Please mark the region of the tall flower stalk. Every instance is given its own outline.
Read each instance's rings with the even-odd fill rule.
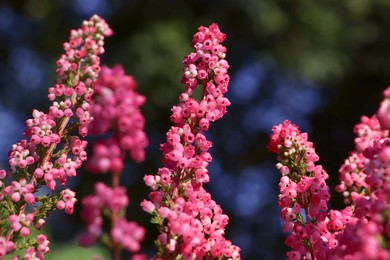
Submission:
[[[9,153],[9,170],[0,170],[1,186],[0,194],[1,214],[0,258],[19,250],[26,249],[24,257],[28,259],[43,259],[45,254],[49,252],[49,242],[46,236],[41,234],[34,238],[29,237],[31,228],[40,229],[45,222],[45,218],[49,216],[56,208],[72,215],[76,200],[74,191],[67,189],[55,193],[57,185],[65,185],[69,177],[76,177],[76,171],[88,157],[85,151],[87,142],[82,140],[77,136],[85,137],[88,132],[88,126],[92,119],[90,114],[91,100],[93,92],[92,86],[101,71],[99,55],[104,53],[104,38],[111,35],[112,31],[103,19],[95,15],[88,21],[84,21],[81,28],[77,30],[71,30],[69,42],[64,43],[63,47],[65,52],[56,62],[57,66],[56,72],[57,76],[56,84],[49,88],[48,98],[52,103],[47,114],[34,109],[32,114],[33,118],[26,121],[27,128],[24,133],[26,138],[13,145]],[[43,192],[46,187],[50,193]],[[78,135],[74,132],[78,130]]]
[[[339,235],[339,244],[337,254],[340,256],[356,259],[390,259],[390,253],[388,246],[390,234],[390,148],[390,140],[389,136],[390,124],[390,86],[383,93],[384,98],[376,114],[370,117],[363,116],[360,123],[355,126],[354,131],[357,136],[355,139],[355,149],[343,163],[340,168],[340,183],[336,188],[337,192],[342,192],[346,203],[351,204],[354,215],[358,220],[354,224],[348,223],[344,233]]]
[[[329,188],[325,183],[329,176],[324,170],[321,165],[315,165],[319,158],[314,149],[313,143],[308,141],[306,133],[301,133],[297,126],[288,121],[283,122],[285,123],[273,127],[273,131],[268,146],[269,151],[278,154],[277,158],[279,162],[276,166],[282,175],[279,184],[280,193],[279,198],[279,206],[281,206],[281,217],[285,224],[283,230],[291,233],[286,240],[286,244],[294,249],[287,254],[289,259],[324,259],[330,255],[331,244],[334,239],[334,235],[329,232],[327,228],[328,219],[327,218],[327,203],[330,197]]]
[[[314,164],[319,158],[314,149],[312,143],[307,141],[307,133],[300,133],[299,128],[288,121],[274,127],[268,146],[269,151],[277,153],[279,163],[275,166],[281,172],[279,204],[282,208],[281,217],[285,222],[284,231],[292,233],[287,237],[286,242],[293,250],[287,253],[288,259],[390,259],[390,254],[387,243],[390,235],[390,140],[389,136],[390,124],[390,87],[384,91],[384,98],[377,113],[371,117],[363,116],[360,123],[355,126],[354,131],[357,136],[355,140],[356,148],[342,164],[339,171],[340,184],[335,189],[343,194],[346,207],[341,210],[328,210],[327,203],[330,197],[326,183],[328,176],[321,166]]]
[[[240,259],[240,248],[234,245],[224,237],[225,230],[229,217],[223,213],[221,207],[211,199],[211,195],[203,188],[203,183],[209,183],[209,177],[207,168],[212,159],[211,155],[208,151],[213,144],[203,134],[209,129],[210,123],[220,119],[226,112],[226,107],[231,104],[225,96],[230,78],[227,72],[229,66],[225,58],[227,49],[221,44],[225,39],[226,35],[220,31],[217,24],[213,24],[208,27],[199,27],[198,32],[194,35],[192,45],[195,50],[183,59],[184,73],[181,81],[185,86],[185,91],[179,95],[179,103],[172,108],[171,120],[174,124],[166,134],[166,142],[160,146],[163,156],[163,165],[155,175],[146,175],[143,180],[152,190],[149,196],[149,200],[144,200],[141,204],[144,210],[152,215],[152,222],[156,224],[160,233],[156,242],[158,251],[154,259],[229,259]]]
[[[144,130],[144,119],[139,107],[144,104],[146,99],[136,91],[136,82],[131,76],[125,75],[124,70],[120,65],[116,65],[113,69],[103,66],[100,76],[94,85],[95,92],[93,96],[94,104],[91,115],[95,118],[88,130],[93,134],[104,136],[111,135],[107,138],[94,141],[92,157],[87,161],[87,167],[92,173],[97,174],[111,173],[111,183],[107,185],[102,182],[97,182],[94,187],[94,194],[82,198],[82,209],[81,216],[87,225],[87,230],[79,239],[80,245],[87,246],[99,241],[107,247],[111,249],[113,258],[119,260],[122,248],[135,254],[140,248],[140,242],[144,239],[145,229],[133,221],[126,221],[125,214],[129,201],[126,188],[120,185],[120,177],[124,168],[124,162],[127,152],[133,160],[137,162],[143,161],[145,157],[145,148],[149,144]],[[103,228],[105,221],[110,228],[110,232],[104,232]],[[141,255],[135,255],[136,259],[141,259]]]

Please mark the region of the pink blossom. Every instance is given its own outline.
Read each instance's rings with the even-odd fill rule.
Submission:
[[[269,151],[277,153],[279,162],[276,167],[282,175],[279,185],[280,192],[279,199],[279,205],[282,207],[281,212],[281,218],[286,222],[284,230],[293,232],[286,240],[286,244],[294,250],[287,253],[288,259],[300,259],[302,255],[307,255],[312,259],[322,259],[331,255],[333,247],[330,243],[332,237],[326,238],[328,230],[337,231],[343,230],[344,226],[341,220],[341,214],[334,212],[330,219],[326,217],[326,212],[328,208],[327,203],[330,197],[329,192],[329,188],[326,184],[326,181],[329,177],[320,165],[315,166],[315,162],[319,160],[312,143],[308,141],[306,133],[301,133],[296,125],[292,125],[290,121],[285,121],[281,124],[273,127],[273,132],[270,137],[270,141],[268,145]]]
[[[124,248],[131,252],[135,252],[139,251],[140,247],[140,243],[144,238],[145,233],[145,229],[137,224],[136,222],[131,221],[129,222],[124,219],[119,219],[116,224],[111,230],[110,235],[113,242],[118,243]]]
[[[383,93],[384,98],[380,105],[380,106],[376,114],[381,124],[381,127],[385,130],[389,130],[390,128],[390,97],[389,92],[390,94],[390,88],[388,87]]]
[[[87,225],[87,231],[79,237],[79,243],[84,246],[93,245],[100,237],[104,236],[103,225],[107,215],[111,223],[111,237],[114,242],[112,246],[113,253],[119,257],[119,250],[125,249],[135,253],[140,249],[140,243],[143,239],[144,228],[138,227],[134,229],[135,222],[127,222],[121,217],[129,203],[127,191],[124,187],[119,186],[120,176],[124,168],[124,160],[128,154],[137,164],[145,159],[145,149],[148,144],[148,140],[144,131],[144,118],[140,111],[140,107],[145,103],[145,97],[136,92],[136,82],[133,77],[125,74],[122,66],[118,65],[113,68],[103,67],[98,80],[94,86],[93,104],[91,114],[94,119],[93,123],[89,126],[89,131],[98,136],[112,131],[111,137],[94,143],[92,156],[87,165],[87,169],[94,173],[112,173],[112,188],[101,182],[95,183],[95,194],[86,196],[82,200],[83,207],[81,216]],[[135,234],[124,234],[124,228],[129,228],[128,232],[143,232],[141,236],[134,237]],[[85,116],[82,111],[77,111],[81,117]],[[78,91],[84,92],[82,85]]]
[[[81,214],[82,219],[86,222],[87,226],[87,232],[79,237],[79,243],[84,246],[88,246],[95,243],[96,239],[100,237],[102,233],[103,218],[102,211],[106,209],[114,213],[119,213],[124,211],[128,204],[129,200],[126,193],[126,189],[120,186],[113,188],[109,187],[103,183],[100,182],[95,184],[95,194],[86,196],[82,200],[82,206],[83,206]],[[142,240],[141,238],[139,242]],[[135,250],[134,252],[139,250]]]
[[[8,253],[13,251],[15,247],[15,246],[14,242],[10,241],[7,241],[7,240],[4,236],[0,236],[0,257],[2,258],[8,254]]]
[[[151,213],[156,209],[155,205],[151,202],[146,200],[144,200],[141,204],[142,209],[146,212]]]
[[[76,202],[75,193],[67,189],[58,194],[54,193],[47,195],[35,194],[45,184],[50,190],[54,190],[58,184],[65,185],[68,178],[76,175],[76,171],[87,158],[85,150],[87,142],[71,135],[69,129],[81,126],[79,134],[84,137],[87,133],[86,128],[92,119],[89,112],[90,97],[93,93],[92,84],[96,79],[100,71],[100,62],[98,56],[104,52],[104,37],[112,34],[111,30],[102,18],[94,15],[89,21],[85,21],[81,29],[71,31],[70,41],[63,44],[65,53],[56,61],[57,67],[56,71],[57,77],[56,84],[48,89],[48,98],[51,103],[48,113],[33,109],[32,118],[26,120],[25,138],[12,146],[8,154],[9,162],[9,171],[0,170],[0,179],[4,179],[7,174],[12,175],[12,182],[3,184],[0,192],[3,212],[8,218],[3,220],[9,222],[9,227],[2,230],[6,236],[0,238],[0,259],[11,252],[15,248],[27,248],[25,259],[43,259],[45,254],[49,252],[49,242],[45,235],[39,235],[34,239],[30,239],[28,248],[23,240],[17,238],[29,236],[32,226],[39,230],[46,221],[42,218],[50,215],[55,209],[56,204],[70,214],[72,213]],[[70,120],[75,113],[77,118]]]
[[[94,101],[94,105],[92,109],[92,115],[94,120],[88,129],[94,134],[101,134],[113,129],[113,137],[105,141],[98,142],[95,146],[101,146],[94,148],[93,156],[87,165],[89,170],[95,173],[104,173],[109,171],[113,173],[117,173],[123,171],[123,160],[127,151],[133,160],[139,163],[143,161],[145,156],[144,151],[148,144],[147,138],[143,130],[144,126],[144,118],[139,108],[145,103],[145,97],[137,93],[136,88],[137,84],[133,77],[125,74],[123,69],[119,64],[113,68],[103,67],[99,78],[94,87],[95,92],[93,97]],[[106,150],[104,150],[102,146],[106,146]]]
[[[183,58],[184,72],[181,81],[185,86],[185,92],[181,93],[179,99],[180,103],[171,107],[172,114],[170,118],[174,124],[166,134],[166,142],[160,145],[160,149],[163,154],[163,167],[159,169],[156,175],[144,175],[144,182],[152,191],[149,196],[151,201],[146,200],[142,202],[143,209],[157,219],[165,219],[158,223],[160,233],[158,240],[160,245],[156,259],[179,256],[185,259],[219,258],[240,259],[239,248],[223,237],[228,218],[217,203],[211,199],[211,195],[203,189],[203,183],[210,182],[207,167],[213,158],[208,151],[213,144],[205,138],[204,131],[209,129],[210,123],[219,119],[226,113],[226,109],[230,104],[229,100],[224,97],[230,78],[227,72],[229,65],[225,58],[226,48],[221,44],[225,38],[225,34],[220,31],[217,24],[213,24],[209,27],[199,27],[197,32],[194,36],[192,45],[196,51]],[[201,87],[201,97],[197,100],[193,95],[197,87]]]

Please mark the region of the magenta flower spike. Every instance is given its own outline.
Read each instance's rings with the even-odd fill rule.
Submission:
[[[126,221],[125,215],[129,200],[126,188],[120,185],[120,176],[123,172],[126,153],[138,164],[145,159],[145,149],[149,143],[144,130],[145,120],[140,109],[147,99],[136,91],[136,82],[133,77],[125,74],[122,66],[116,65],[113,69],[103,66],[100,76],[94,85],[92,115],[95,119],[89,127],[90,134],[101,135],[112,134],[109,138],[94,141],[92,155],[87,164],[87,169],[94,174],[102,174],[111,173],[111,183],[107,185],[101,182],[95,183],[94,194],[88,195],[81,200],[82,205],[81,218],[86,222],[87,230],[79,238],[79,244],[83,246],[90,246],[98,241],[111,250],[113,259],[120,259],[120,253],[123,248],[133,254],[140,250],[140,243],[144,238],[146,230],[134,221]],[[105,233],[103,225],[109,222],[110,231]],[[145,256],[138,254],[132,256],[140,258]]]
[[[45,222],[44,219],[57,208],[72,215],[76,200],[74,192],[69,189],[63,190],[57,194],[53,191],[60,185],[65,185],[69,177],[76,176],[76,171],[88,157],[85,151],[87,142],[80,139],[78,135],[85,137],[88,132],[88,126],[92,119],[90,114],[91,98],[93,91],[92,85],[100,73],[100,62],[99,55],[104,53],[104,38],[112,34],[111,30],[103,19],[95,15],[88,21],[84,21],[81,28],[76,30],[71,30],[69,42],[64,43],[63,47],[65,52],[57,61],[57,77],[56,84],[49,88],[48,100],[53,102],[47,113],[33,109],[33,118],[26,121],[27,128],[24,133],[26,138],[13,145],[9,153],[9,171],[0,170],[1,186],[0,197],[1,213],[10,224],[10,228],[1,228],[0,260],[6,255],[13,253],[15,249],[26,249],[25,259],[43,259],[45,254],[49,252],[49,242],[46,236],[40,234],[34,239],[23,240],[19,239],[28,236],[32,227],[40,229]],[[52,192],[47,195],[38,195],[36,191],[45,186]],[[76,129],[79,135],[73,134]],[[8,179],[12,181],[8,184]],[[29,210],[26,205],[30,205]]]
[[[146,100],[145,96],[139,94],[136,89],[137,83],[133,77],[125,74],[122,66],[116,65],[113,69],[103,66],[99,79],[94,85],[94,105],[92,109],[92,115],[94,119],[89,128],[90,134],[99,135],[111,132],[114,134],[111,137],[94,143],[93,150],[93,155],[87,164],[87,169],[93,173],[105,173],[110,172],[114,174],[122,172],[123,168],[123,161],[127,153],[137,164],[145,160],[145,150],[148,145],[148,140],[144,131],[145,121],[144,117],[141,112],[141,106],[145,104]]]
[[[230,78],[227,72],[229,66],[225,58],[227,49],[221,44],[225,39],[225,34],[220,31],[217,24],[213,24],[208,27],[199,27],[198,32],[194,35],[192,45],[195,50],[183,59],[184,73],[181,81],[185,86],[185,91],[180,94],[179,103],[172,108],[171,120],[174,124],[166,134],[166,142],[160,146],[163,156],[163,167],[159,169],[156,175],[146,175],[143,180],[152,190],[149,196],[149,200],[144,200],[141,205],[144,210],[152,215],[152,222],[158,225],[159,233],[158,239],[155,241],[158,251],[154,259],[240,259],[240,248],[234,245],[224,237],[225,229],[229,219],[218,204],[211,199],[211,195],[203,189],[203,183],[209,183],[209,177],[207,168],[213,157],[208,151],[212,144],[203,133],[208,130],[211,123],[221,118],[226,112],[226,107],[231,104],[225,96]]]
[[[338,238],[339,242],[336,255],[351,259],[390,259],[390,253],[386,245],[390,235],[390,149],[389,126],[390,112],[389,107],[390,101],[390,86],[383,93],[384,98],[376,114],[370,118],[366,116],[362,116],[360,123],[356,125],[354,131],[357,136],[355,139],[355,151],[353,151],[340,167],[340,183],[336,188],[337,192],[342,192],[346,203],[350,204],[353,211],[353,215],[357,220],[346,225],[344,233],[340,234]]]
[[[321,165],[315,165],[319,158],[314,149],[313,143],[308,141],[307,133],[301,133],[297,126],[286,120],[284,123],[273,127],[268,146],[269,151],[278,154],[276,167],[282,175],[279,184],[280,193],[279,198],[279,205],[281,208],[281,217],[285,224],[283,230],[291,233],[287,238],[285,243],[294,250],[287,253],[288,259],[325,259],[332,254],[332,244],[335,240],[335,233],[330,232],[328,228],[338,231],[342,227],[337,221],[337,225],[331,223],[327,215],[327,203],[330,199],[329,188],[325,182],[329,177]],[[340,216],[337,212],[336,217]]]
[[[371,117],[362,116],[360,123],[355,126],[354,131],[357,136],[355,140],[355,149],[340,167],[339,174],[340,184],[336,186],[336,191],[342,192],[346,206],[343,210],[328,210],[327,203],[329,199],[329,188],[325,182],[328,176],[320,165],[314,165],[319,158],[314,149],[312,143],[308,141],[306,133],[300,133],[299,128],[288,121],[274,127],[268,146],[269,151],[278,154],[277,158],[279,162],[275,167],[281,172],[279,204],[282,208],[281,213],[281,219],[285,222],[284,231],[292,233],[286,238],[286,244],[294,250],[287,253],[288,259],[390,259],[390,253],[386,245],[390,235],[390,167],[389,108],[390,87],[384,91],[384,98],[377,113]]]

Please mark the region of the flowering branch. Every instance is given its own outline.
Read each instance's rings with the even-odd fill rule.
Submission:
[[[180,103],[172,107],[171,121],[176,125],[171,127],[166,136],[166,142],[159,147],[163,153],[163,167],[159,169],[156,175],[145,175],[144,182],[153,190],[149,195],[150,200],[144,200],[141,204],[144,210],[152,215],[152,222],[158,225],[160,234],[155,242],[158,249],[155,259],[208,259],[219,258],[240,259],[239,248],[224,238],[224,229],[228,222],[228,216],[222,213],[221,207],[211,199],[211,195],[203,189],[202,184],[210,182],[207,167],[213,158],[208,151],[213,144],[205,138],[204,132],[209,128],[210,122],[216,121],[226,113],[226,107],[230,105],[229,101],[224,95],[227,91],[228,84],[230,79],[227,73],[229,66],[225,58],[226,48],[221,44],[225,39],[225,34],[220,32],[217,24],[213,24],[208,27],[201,26],[194,36],[192,46],[197,50],[184,58],[184,75],[181,81],[185,86],[186,90],[179,97]]]
[[[323,259],[330,254],[329,249],[332,249],[332,241],[335,237],[328,231],[327,224],[328,221],[326,212],[328,208],[327,203],[330,197],[329,188],[325,183],[329,176],[323,169],[321,165],[314,165],[319,160],[312,143],[308,141],[306,133],[301,133],[296,125],[292,125],[290,121],[285,121],[284,123],[273,127],[268,146],[269,151],[278,154],[279,163],[275,166],[281,172],[282,177],[279,183],[279,188],[281,192],[279,196],[279,204],[282,208],[281,212],[281,216],[285,224],[283,230],[292,232],[286,239],[286,244],[295,249],[287,254],[289,259],[300,259],[305,256],[308,259]],[[333,230],[339,230],[338,226]]]
[[[126,189],[120,186],[120,176],[124,167],[123,161],[128,153],[134,161],[139,162],[143,161],[145,157],[145,148],[149,144],[144,130],[144,119],[139,107],[145,103],[145,97],[136,93],[136,81],[130,76],[125,75],[122,67],[118,65],[111,69],[104,66],[99,78],[94,85],[95,92],[93,96],[94,103],[91,114],[95,118],[88,129],[93,134],[102,135],[112,132],[112,136],[107,139],[96,141],[93,146],[92,158],[87,162],[87,168],[94,174],[112,172],[111,188],[102,182],[95,183],[94,194],[86,196],[82,200],[83,209],[81,213],[82,219],[87,223],[87,232],[80,236],[79,243],[84,246],[92,245],[98,240],[113,251],[113,259],[119,260],[122,248],[134,253],[140,250],[140,242],[144,239],[145,229],[133,221],[128,222],[124,217],[126,208],[129,202]],[[111,225],[111,231],[108,235],[103,232],[103,222],[107,218]]]
[[[389,136],[390,118],[390,87],[384,91],[384,98],[377,113],[370,118],[363,115],[360,123],[355,126],[354,131],[357,135],[355,142],[356,148],[340,167],[339,176],[341,182],[335,189],[343,194],[347,207],[342,210],[331,210],[327,212],[327,202],[330,197],[325,180],[329,177],[321,167],[314,164],[319,158],[314,149],[312,143],[307,141],[307,134],[299,131],[298,127],[287,121],[274,127],[268,146],[269,151],[277,153],[279,162],[276,167],[283,174],[279,186],[281,193],[279,197],[279,204],[282,208],[281,217],[285,222],[284,231],[292,231],[286,240],[286,244],[294,249],[286,254],[291,259],[390,259],[390,253],[386,246],[390,233],[390,168],[390,140]]]
[[[365,116],[361,117],[361,123],[356,125],[354,131],[357,136],[355,139],[355,149],[345,161],[340,168],[340,179],[341,183],[336,187],[336,190],[343,193],[346,203],[350,203],[357,221],[347,225],[344,233],[339,235],[339,244],[337,252],[338,255],[357,259],[390,259],[390,253],[386,245],[390,235],[390,175],[388,174],[390,171],[390,140],[389,136],[390,122],[390,86],[383,92],[384,98],[376,114],[370,118]]]
[[[0,181],[1,186],[0,197],[2,222],[1,234],[0,259],[16,250],[27,249],[25,256],[28,259],[37,257],[43,259],[45,254],[49,252],[49,242],[45,235],[38,235],[36,239],[18,240],[29,236],[31,225],[39,230],[45,222],[45,218],[57,208],[72,215],[75,201],[75,193],[69,189],[62,190],[59,194],[51,193],[44,195],[37,195],[38,191],[45,186],[52,191],[56,188],[57,184],[65,185],[69,177],[76,176],[76,171],[87,158],[85,150],[87,142],[81,140],[75,135],[71,135],[73,129],[78,129],[79,134],[84,137],[88,134],[88,126],[92,118],[90,114],[90,104],[93,91],[92,86],[100,71],[100,60],[98,55],[104,53],[104,37],[112,34],[111,30],[103,19],[95,15],[88,21],[83,22],[82,28],[77,30],[71,30],[70,40],[63,45],[65,52],[57,62],[57,83],[49,89],[48,99],[53,102],[47,114],[37,110],[33,110],[33,118],[26,121],[27,127],[24,134],[27,138],[13,145],[9,155],[10,171],[0,170],[0,180],[8,177],[13,180],[9,183]],[[9,228],[4,224],[9,222]],[[26,209],[29,204],[31,210]]]

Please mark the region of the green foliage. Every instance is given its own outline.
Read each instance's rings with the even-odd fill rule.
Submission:
[[[70,243],[52,246],[51,252],[44,259],[51,260],[66,260],[70,259],[85,260],[89,260],[95,257],[100,257],[100,259],[110,259],[110,256],[104,248],[96,246],[88,248],[79,247],[75,242]]]
[[[258,46],[262,46],[263,51],[268,50],[277,57],[278,61],[292,68],[312,79],[323,82],[332,81],[340,79],[353,69],[355,59],[358,57],[364,47],[386,38],[385,28],[384,24],[389,22],[385,11],[389,9],[389,1],[350,0],[346,1],[315,1],[305,0],[301,1],[267,0],[260,1],[251,0],[242,2],[242,8],[249,18],[248,26],[252,30],[254,38],[258,40]]]

